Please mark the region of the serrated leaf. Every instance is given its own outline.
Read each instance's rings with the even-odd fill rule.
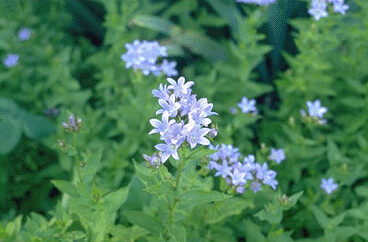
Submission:
[[[71,182],[62,180],[51,180],[52,184],[60,191],[68,194],[73,197],[78,197],[79,195],[79,194],[76,188]]]
[[[21,124],[17,120],[7,119],[8,118],[0,120],[0,154],[5,154],[13,150],[16,146],[20,140],[22,134],[21,129]]]
[[[123,212],[124,214],[131,223],[145,229],[150,232],[155,234],[159,234],[163,231],[164,227],[160,221],[156,218],[148,214],[138,211],[128,210],[130,211],[125,211]]]
[[[128,198],[127,197],[129,186],[127,186],[116,191],[108,193],[108,194],[101,199],[101,203],[104,204],[104,208],[108,211],[110,212],[114,212],[118,210],[126,200]]]
[[[261,229],[259,226],[249,220],[248,220],[244,222],[244,228],[247,240],[254,242],[262,242],[266,241],[265,236],[262,234]]]
[[[217,223],[230,216],[240,214],[244,208],[248,207],[250,208],[254,206],[253,202],[250,200],[245,200],[240,198],[232,197],[234,198],[230,198],[223,201],[216,202],[213,204],[211,204],[207,213],[205,222],[209,224],[212,224]]]

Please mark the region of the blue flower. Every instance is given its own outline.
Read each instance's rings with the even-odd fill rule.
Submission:
[[[31,35],[31,30],[27,28],[24,27],[22,28],[18,31],[18,37],[19,41],[22,41],[20,42],[24,41],[29,40]]]
[[[163,85],[161,84],[160,83],[158,91],[157,89],[152,90],[152,93],[154,97],[165,100],[169,100],[169,93],[167,87],[167,85]]]
[[[331,177],[328,179],[322,178],[321,181],[321,187],[327,194],[331,194],[333,191],[337,190],[338,186],[334,181],[333,177]]]
[[[328,109],[326,107],[322,107],[321,104],[320,100],[315,100],[314,102],[308,101],[306,103],[307,107],[308,105],[308,110],[309,116],[319,118],[323,118],[323,116],[327,111]]]
[[[267,5],[275,2],[278,0],[236,0],[237,2],[248,3],[262,5]]]
[[[284,150],[283,149],[279,149],[271,148],[270,160],[274,161],[279,164],[286,158],[284,152]]]
[[[178,147],[178,146],[174,144],[168,144],[164,143],[166,144],[158,144],[154,147],[158,150],[162,152],[162,156],[161,161],[163,164],[171,155],[174,159],[179,160],[178,151],[177,153]]]
[[[156,153],[151,156],[151,157],[145,154],[143,154],[143,158],[153,167],[158,167],[163,163],[161,159],[162,155],[162,152],[160,152],[158,156]]]
[[[162,46],[161,47],[157,41],[142,41],[136,40],[132,43],[128,43],[125,45],[127,52],[121,56],[121,59],[126,62],[126,68],[131,68],[131,67],[135,70],[141,70],[144,75],[148,75],[152,73],[157,76],[160,72],[160,67],[156,65],[156,62],[159,57],[163,57],[167,56],[167,51],[166,47]]]
[[[151,119],[150,122],[154,129],[149,132],[149,134],[160,133],[161,135],[167,130],[170,125],[175,123],[175,121],[173,120],[169,120],[169,116],[168,112],[164,112],[162,116],[162,121],[161,121],[157,119]]]
[[[168,100],[160,99],[158,100],[159,104],[162,108],[163,109],[159,109],[156,113],[156,115],[166,112],[168,112],[168,113],[170,117],[174,117],[177,115],[178,111],[181,106],[179,102],[176,102],[174,93],[169,98]]]
[[[256,101],[253,99],[249,100],[245,97],[244,96],[239,104],[238,102],[238,107],[240,108],[243,113],[248,113],[250,112],[257,113],[257,108],[255,107]]]
[[[188,81],[190,82],[185,83],[185,79],[184,77],[180,77],[177,82],[173,79],[169,78],[167,80],[170,84],[168,87],[168,89],[172,89],[174,93],[175,96],[179,98],[183,97],[189,94],[190,94],[191,86],[195,83],[192,81]]]
[[[214,136],[218,133],[215,129],[206,128],[212,121],[207,117],[216,113],[212,111],[213,105],[204,98],[197,101],[196,96],[191,94],[191,86],[195,83],[191,81],[186,83],[184,77],[180,77],[177,82],[171,78],[167,78],[167,81],[171,84],[168,86],[160,84],[159,89],[152,90],[152,94],[159,99],[158,102],[161,107],[156,113],[156,115],[162,114],[162,122],[158,119],[151,119],[150,122],[154,128],[149,134],[158,133],[160,134],[160,139],[166,143],[157,145],[155,147],[162,152],[162,162],[165,162],[171,155],[174,159],[178,159],[177,150],[185,140],[193,150],[198,144],[205,145],[210,145],[210,141],[205,136]],[[169,120],[170,117],[175,119]]]
[[[169,77],[173,76],[177,76],[178,75],[178,71],[175,68],[177,64],[175,61],[169,62],[168,60],[164,59],[160,66],[160,70],[164,73]]]
[[[210,129],[208,128],[201,128],[201,126],[194,123],[194,122],[190,122],[184,126],[182,132],[186,137],[187,142],[189,143],[191,148],[193,149],[197,144],[208,145],[210,144],[210,141],[204,136],[207,135],[209,133]]]
[[[75,117],[74,113],[73,115],[72,113],[68,118],[68,122],[62,122],[62,125],[66,131],[71,132],[78,132],[80,130],[82,122],[82,119],[80,118]]]
[[[19,58],[20,57],[16,54],[8,54],[4,60],[3,59],[3,64],[7,67],[9,68],[17,65]]]
[[[329,2],[333,4],[333,11],[338,13],[345,14],[349,7],[348,5],[344,4],[344,0],[312,0],[311,4],[311,8],[308,11],[308,13],[314,17],[317,21],[321,19],[323,17],[327,17],[328,15],[327,9],[328,3]]]
[[[257,181],[254,181],[252,182],[250,187],[253,192],[256,193],[259,191],[263,190],[262,189],[261,185],[263,185]]]
[[[228,165],[229,164],[225,161],[223,161],[222,164],[218,164],[216,168],[216,171],[215,176],[222,176],[224,178],[228,177],[231,173],[232,171],[232,167]]]

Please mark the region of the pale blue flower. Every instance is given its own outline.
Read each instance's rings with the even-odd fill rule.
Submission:
[[[163,85],[160,83],[158,91],[157,89],[152,90],[152,93],[154,97],[165,100],[169,100],[169,93],[167,87],[167,85]]]
[[[164,112],[162,116],[162,121],[161,121],[157,119],[151,119],[150,122],[154,129],[149,132],[149,134],[160,133],[161,135],[167,130],[169,126],[175,123],[175,120],[169,120],[169,116],[168,112]]]
[[[77,118],[74,114],[71,114],[68,118],[68,122],[62,122],[62,125],[66,131],[73,132],[78,132],[80,130],[82,122],[82,120],[81,118]]]
[[[188,116],[189,120],[189,122],[193,121],[194,123],[205,126],[206,127],[212,122],[210,118],[208,118],[206,113],[199,109],[194,109],[196,110],[191,111]]]
[[[328,109],[326,107],[322,107],[321,104],[320,100],[315,100],[314,102],[308,101],[306,103],[307,107],[308,105],[308,110],[309,116],[319,118],[323,118],[323,116],[327,111]]]
[[[154,147],[157,149],[162,152],[162,156],[161,161],[162,163],[166,162],[167,158],[168,160],[171,155],[174,159],[179,160],[178,151],[177,153],[178,147],[178,146],[174,144],[158,144]]]
[[[271,148],[270,160],[274,161],[279,164],[286,158],[284,152],[284,150],[283,149],[279,149]]]
[[[16,54],[11,54],[11,53],[7,55],[3,61],[3,63],[5,66],[9,68],[12,67],[16,66],[18,64],[19,56]]]
[[[160,152],[158,156],[155,152],[151,157],[145,154],[143,154],[143,158],[152,166],[157,168],[158,167],[163,163],[161,159],[162,155],[162,152]]]
[[[186,137],[187,142],[189,143],[191,148],[193,149],[197,144],[208,145],[210,144],[210,141],[204,136],[207,135],[210,130],[209,128],[201,128],[201,126],[194,123],[195,122],[190,122],[184,126],[182,132]]]
[[[252,182],[250,187],[253,192],[256,193],[262,190],[261,184],[262,186],[262,184],[257,181],[254,181]]]
[[[27,28],[24,27],[22,28],[18,31],[18,37],[19,41],[23,42],[24,41],[29,40],[31,35],[31,30]]]
[[[168,60],[164,59],[160,66],[160,70],[164,73],[169,77],[173,76],[177,76],[178,75],[178,71],[175,68],[177,64],[175,61],[169,62]]]
[[[191,86],[195,83],[192,81],[188,81],[190,82],[185,83],[185,78],[180,76],[177,82],[173,79],[171,78],[167,78],[167,80],[170,84],[168,87],[168,89],[172,89],[174,93],[175,96],[179,98],[187,95],[190,94],[190,90]]]
[[[156,113],[156,115],[166,112],[168,112],[168,113],[170,117],[174,117],[177,115],[178,111],[181,106],[180,103],[176,102],[174,93],[169,98],[168,100],[160,99],[158,100],[159,104],[162,108],[163,109],[159,109]]]
[[[132,43],[128,43],[125,45],[127,52],[120,57],[126,64],[126,68],[131,68],[131,67],[135,70],[141,70],[145,76],[151,73],[158,75],[160,72],[160,67],[156,65],[156,62],[159,57],[163,57],[167,56],[167,48],[159,45],[158,41],[142,41],[136,40]]]
[[[257,113],[257,109],[255,105],[256,103],[257,102],[253,99],[249,100],[247,99],[249,98],[243,97],[241,101],[241,102],[238,103],[238,107],[240,108],[243,113],[248,113],[250,112]]]
[[[215,176],[222,176],[224,178],[228,177],[231,173],[232,171],[232,167],[228,165],[229,164],[225,161],[223,161],[222,164],[218,164],[216,171]]]
[[[179,146],[183,143],[186,137],[183,133],[182,131],[183,127],[183,123],[182,122],[180,123],[174,123],[167,127],[167,129],[161,136],[161,140],[164,140],[166,144],[171,144],[171,143],[176,145]]]
[[[328,194],[330,194],[336,190],[337,190],[338,186],[334,181],[333,177],[331,177],[328,179],[322,178],[321,181],[321,188]]]

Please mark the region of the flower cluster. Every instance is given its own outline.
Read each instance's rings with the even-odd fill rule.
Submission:
[[[27,28],[24,27],[22,28],[18,31],[18,37],[19,41],[23,42],[24,41],[29,40],[31,35],[31,30]]]
[[[256,103],[255,99],[249,99],[246,97],[244,97],[240,100],[242,101],[238,103],[238,107],[240,108],[243,113],[248,113],[250,112],[254,114],[257,114],[258,111],[255,105]]]
[[[306,104],[308,108],[308,116],[305,111],[304,109],[300,110],[302,116],[305,117],[309,116],[310,117],[316,120],[320,124],[326,124],[327,122],[327,120],[323,119],[324,114],[329,110],[325,107],[321,106],[321,102],[318,99],[313,102],[309,101],[306,102]]]
[[[275,2],[278,0],[236,0],[237,2],[248,3],[262,5],[267,5]]]
[[[336,190],[337,190],[338,186],[334,181],[333,177],[331,177],[328,179],[322,178],[321,181],[321,188],[328,194],[330,194]]]
[[[211,122],[209,116],[218,114],[212,111],[213,104],[209,103],[206,98],[197,99],[192,93],[191,86],[195,83],[191,81],[185,82],[185,77],[180,77],[177,82],[169,77],[167,80],[170,84],[169,86],[160,84],[159,88],[152,91],[153,96],[158,98],[158,102],[161,107],[155,114],[162,114],[161,119],[151,119],[150,122],[153,127],[149,134],[159,133],[163,143],[155,145],[155,148],[160,151],[157,156],[155,153],[152,157],[144,155],[144,158],[153,166],[158,166],[163,163],[171,156],[175,159],[179,161],[178,148],[186,141],[192,149],[198,144],[209,145],[210,141],[206,137],[206,135],[214,137],[218,132],[207,127]]]
[[[9,68],[17,65],[19,58],[20,57],[16,54],[8,54],[3,61],[4,66],[5,66]]]
[[[68,122],[63,122],[62,125],[66,131],[71,132],[78,132],[80,130],[82,122],[82,119],[80,118],[76,118],[74,114],[71,114],[68,119]]]
[[[283,149],[279,149],[271,148],[270,160],[274,161],[279,164],[284,160],[285,160],[286,156],[285,158],[284,150]]]
[[[317,21],[323,17],[327,17],[328,15],[327,9],[328,5],[328,2],[332,4],[333,6],[333,11],[338,13],[345,14],[349,7],[349,6],[344,3],[344,0],[312,0],[311,4],[311,8],[307,12],[314,17]]]
[[[162,73],[168,76],[176,76],[178,73],[176,69],[176,62],[170,62],[165,59],[160,65],[156,63],[158,58],[163,57],[167,57],[167,48],[164,46],[160,46],[157,41],[142,41],[136,40],[132,43],[128,43],[124,45],[128,51],[120,57],[126,64],[126,68],[131,68],[131,67],[135,70],[141,70],[144,75],[155,74],[153,75],[157,76]]]
[[[249,155],[243,159],[243,162],[239,161],[241,156],[238,149],[233,147],[232,145],[227,145],[223,144],[219,146],[210,146],[210,148],[217,151],[217,152],[209,156],[210,160],[208,167],[208,169],[212,169],[216,171],[215,176],[220,176],[224,178],[228,184],[234,186],[238,193],[243,193],[245,189],[246,184],[250,184],[249,186],[252,191],[256,193],[262,189],[262,184],[272,187],[274,190],[278,184],[277,180],[275,178],[277,173],[273,170],[269,170],[267,163],[263,163],[262,165],[255,161],[254,155]]]

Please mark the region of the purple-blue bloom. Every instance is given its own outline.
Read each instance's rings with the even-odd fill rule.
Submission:
[[[279,149],[271,148],[270,160],[274,161],[279,164],[286,158],[284,152],[284,150],[283,149]]]
[[[3,61],[3,64],[7,67],[9,68],[17,65],[19,58],[20,57],[16,54],[8,54]]]
[[[307,12],[314,17],[317,21],[321,19],[323,17],[327,17],[328,15],[327,9],[328,5],[328,2],[332,4],[333,6],[333,11],[338,13],[345,14],[346,12],[349,8],[349,6],[344,3],[344,0],[312,0],[311,4],[311,8]]]
[[[68,122],[62,122],[62,125],[66,131],[73,132],[78,132],[80,130],[82,122],[82,120],[81,118],[77,118],[74,114],[71,114],[68,118]]]
[[[308,105],[308,110],[309,116],[319,118],[323,118],[323,116],[327,111],[328,109],[326,107],[322,107],[321,104],[320,100],[315,100],[314,102],[308,101],[306,103],[307,107]]]
[[[338,186],[334,181],[333,177],[331,177],[328,179],[322,178],[321,181],[321,187],[327,194],[331,194],[333,191],[337,190]]]
[[[150,122],[154,129],[148,134],[159,133],[160,135],[160,139],[164,141],[164,144],[160,144],[155,146],[162,154],[161,163],[163,163],[171,156],[175,159],[179,159],[177,151],[180,146],[186,141],[193,150],[198,144],[205,145],[210,145],[210,141],[205,136],[215,136],[218,132],[214,129],[206,128],[212,122],[207,116],[218,114],[212,111],[213,105],[204,98],[197,100],[195,95],[191,94],[192,92],[191,86],[195,83],[191,81],[185,82],[185,77],[181,77],[176,81],[170,78],[166,78],[170,85],[168,86],[160,84],[159,88],[152,91],[153,96],[159,98],[158,102],[161,107],[156,113],[156,115],[162,114],[162,122],[158,119],[151,119]]]
[[[210,161],[208,167],[208,169],[216,171],[215,176],[222,176],[230,186],[231,185],[236,188],[237,193],[243,193],[248,180],[251,181],[250,188],[252,190],[256,193],[262,189],[261,184],[266,185],[271,187],[275,190],[278,183],[276,179],[276,172],[268,169],[267,162],[261,165],[255,161],[255,155],[249,155],[243,158],[243,162],[239,161],[241,155],[240,154],[237,149],[230,145],[223,144],[215,147],[211,145],[210,148],[217,151],[216,153],[209,155]]]
[[[164,59],[160,66],[160,70],[169,77],[173,76],[177,76],[178,74],[178,72],[175,68],[177,64],[175,61],[169,62],[168,60]]]
[[[169,120],[169,114],[168,112],[164,112],[162,116],[162,121],[161,121],[157,119],[151,119],[150,122],[154,129],[149,132],[149,134],[159,133],[162,135],[168,128],[171,124],[175,123],[175,121],[173,120]]]
[[[22,28],[18,31],[18,37],[19,41],[22,41],[20,42],[24,41],[29,40],[31,35],[31,30],[27,28],[24,27]]]
[[[240,108],[243,113],[248,113],[250,112],[257,113],[257,109],[255,105],[256,103],[256,101],[254,99],[248,100],[248,98],[244,97],[240,100],[242,101],[238,103],[238,107]]]
[[[161,161],[162,153],[161,151],[158,155],[156,153],[151,156],[149,156],[145,154],[143,154],[143,158],[153,167],[157,167],[156,168],[160,166],[163,162]]]
[[[164,59],[162,63],[158,65],[157,61],[159,58],[167,56],[167,48],[164,46],[160,46],[157,41],[144,41],[136,40],[132,43],[125,44],[127,51],[125,54],[121,55],[121,59],[126,62],[126,68],[132,68],[135,70],[141,70],[145,76],[151,74],[157,76],[163,73],[169,76],[174,76],[178,73],[175,69],[176,65],[176,62],[170,62]]]

